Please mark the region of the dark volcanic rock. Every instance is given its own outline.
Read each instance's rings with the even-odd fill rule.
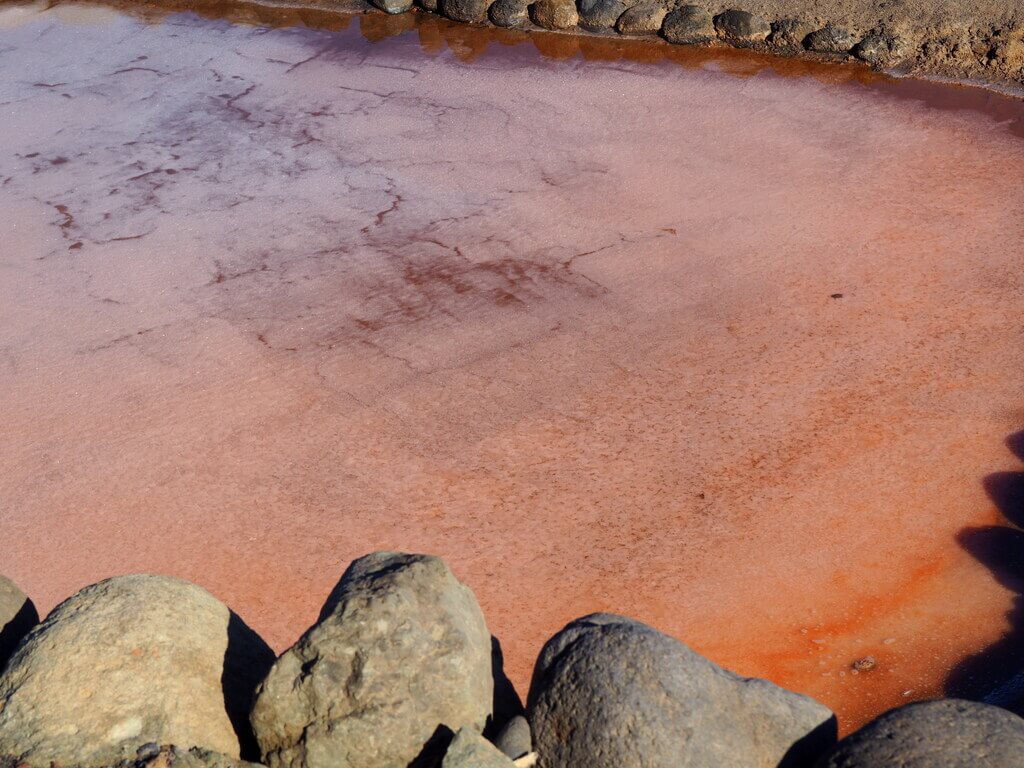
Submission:
[[[720,37],[725,41],[737,47],[750,47],[764,42],[771,30],[770,24],[762,18],[746,11],[729,9],[714,18],[714,25]]]
[[[529,6],[530,16],[534,23],[543,28],[551,30],[559,30],[572,28],[578,23],[579,17],[575,3],[570,0],[540,0]]]
[[[456,733],[443,759],[442,768],[514,768],[513,761],[475,731],[463,728]]]
[[[819,762],[819,768],[983,768],[1018,768],[1024,764],[1024,719],[997,707],[960,700],[951,699],[911,704],[886,713],[842,741],[827,758]]]
[[[814,28],[809,22],[799,19],[782,19],[771,23],[771,32],[767,39],[768,44],[772,47],[791,54],[801,52],[803,48],[804,41]]]
[[[616,28],[620,33],[636,35],[643,34],[655,34],[661,29],[662,23],[669,9],[661,0],[641,0],[643,1],[625,11],[616,22]]]
[[[491,714],[493,694],[491,637],[473,593],[456,579],[440,558],[384,552],[362,557],[349,567],[322,610],[319,622],[279,658],[258,691],[250,719],[266,764],[274,768],[405,768],[419,758],[425,766],[442,755],[453,732],[463,727],[481,733]]]
[[[529,21],[528,8],[529,0],[497,0],[489,7],[488,16],[492,23],[501,27],[516,27],[525,25]]]
[[[896,42],[892,37],[876,34],[869,34],[855,45],[852,52],[857,58],[874,65],[883,65],[891,61],[894,57],[897,46]]]
[[[579,25],[587,29],[597,31],[613,28],[622,14],[636,2],[623,2],[623,0],[580,0],[578,7]]]
[[[114,578],[88,587],[58,606],[23,642],[0,679],[0,752],[19,755],[30,764],[96,765],[133,757],[141,744],[154,743],[206,748],[235,758],[248,746],[247,715],[255,685],[273,662],[273,652],[217,599],[196,585],[169,577],[137,575]]]
[[[703,8],[695,5],[686,5],[668,13],[663,21],[662,34],[670,43],[699,45],[713,42],[717,37],[716,32],[711,14]]]
[[[524,716],[519,715],[509,721],[500,732],[494,742],[496,747],[504,754],[512,759],[516,759],[532,751],[532,740],[530,727],[528,722]]]
[[[14,583],[0,575],[0,672],[2,672],[7,662],[22,639],[39,621],[39,616],[33,603]]]
[[[712,768],[724,766],[805,766],[835,743],[836,723],[831,711],[811,699],[784,690],[764,680],[744,679],[713,664],[681,643],[638,622],[607,614],[597,614],[573,621],[545,645],[535,667],[528,705],[535,746],[541,765],[562,768]]]
[[[805,40],[805,47],[813,52],[841,54],[848,53],[857,43],[859,39],[847,30],[830,25],[810,33]]]
[[[488,7],[491,0],[440,0],[439,7],[441,13],[445,16],[456,21],[471,23],[484,23],[488,17]]]

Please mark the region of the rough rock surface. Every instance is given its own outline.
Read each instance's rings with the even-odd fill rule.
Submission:
[[[40,619],[33,603],[15,584],[5,577],[0,576],[0,670],[1,672],[20,641]]]
[[[804,42],[809,34],[814,30],[814,25],[804,20],[787,18],[773,21],[771,25],[772,30],[767,39],[768,45],[780,52],[794,54],[804,50]]]
[[[750,47],[764,42],[771,31],[771,26],[765,19],[743,10],[729,9],[714,18],[714,24],[719,34],[726,42],[738,47]]]
[[[572,622],[545,645],[534,670],[528,705],[535,747],[542,765],[563,768],[713,768],[724,766],[768,768],[806,765],[835,744],[836,720],[827,708],[806,697],[783,690],[766,681],[740,677],[713,664],[679,642],[639,622],[608,614],[595,614]]]
[[[532,740],[530,727],[528,722],[524,716],[520,715],[508,721],[497,736],[494,743],[501,752],[513,760],[519,758],[532,751]]]
[[[470,23],[482,23],[486,21],[490,0],[440,0],[439,7],[442,14],[452,20]]]
[[[551,30],[559,30],[568,29],[576,26],[579,20],[578,12],[575,3],[570,0],[539,0],[529,7],[530,16],[534,23],[543,28]]]
[[[135,755],[138,746],[152,742],[204,747],[237,759],[248,734],[242,729],[242,743],[235,727],[242,728],[255,686],[274,658],[269,648],[218,600],[196,585],[171,577],[135,575],[114,578],[86,588],[57,607],[25,640],[0,678],[0,752],[17,755],[30,764],[109,764]]]
[[[1018,768],[1024,764],[1024,719],[1003,709],[983,704],[953,699],[914,703],[886,713],[842,741],[827,758],[819,763],[820,768],[981,768]]]
[[[441,756],[453,732],[464,727],[481,733],[491,714],[493,694],[491,637],[473,593],[455,578],[443,561],[435,557],[382,552],[362,557],[350,566],[324,606],[318,622],[278,660],[259,689],[250,719],[266,764],[274,768],[405,768],[414,760]]]
[[[805,45],[809,50],[822,53],[832,53],[836,54],[847,53],[858,43],[858,38],[846,29],[829,25],[812,33],[806,38]]]
[[[455,735],[443,759],[442,768],[513,768],[512,760],[500,751],[478,733],[462,727]]]
[[[195,747],[188,749],[184,749],[171,745],[159,746],[153,742],[140,747],[134,758],[127,758],[111,765],[107,768],[259,768],[258,764],[229,757],[223,754]],[[20,768],[19,760],[12,756],[0,755],[0,768]]]
[[[616,28],[620,33],[633,35],[654,34],[660,30],[664,19],[669,9],[661,0],[645,0],[626,10],[617,20]]]
[[[373,5],[386,12],[392,14],[404,13],[412,9],[413,5],[412,0],[369,0]]]
[[[497,0],[489,7],[488,16],[491,22],[497,26],[504,27],[516,27],[525,25],[529,22],[528,5],[528,0]]]
[[[578,4],[579,25],[586,29],[598,31],[614,28],[619,18],[634,2],[623,2],[623,0],[580,0]]]
[[[694,5],[685,5],[668,13],[663,21],[662,34],[670,43],[698,45],[713,42],[717,37],[716,32],[711,14],[702,7]]]

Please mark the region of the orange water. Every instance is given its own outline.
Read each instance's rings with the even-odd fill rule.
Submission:
[[[976,688],[1018,634],[1016,532],[1002,517],[1016,513],[1021,464],[1005,440],[1023,427],[1024,151],[1020,102],[978,92],[887,81],[859,69],[776,63],[743,55],[473,30],[415,16],[304,26],[292,12],[240,21],[89,6],[0,6],[0,481],[0,569],[24,586],[44,611],[87,582],[138,569],[178,574],[212,589],[280,650],[299,636],[350,559],[378,547],[440,553],[476,592],[522,692],[542,641],[573,617],[600,609],[630,614],[680,638],[724,665],[805,691],[836,708],[846,729],[888,706],[953,688]],[[870,654],[876,667],[856,674],[850,664]]]

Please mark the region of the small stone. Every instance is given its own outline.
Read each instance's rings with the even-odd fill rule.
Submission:
[[[714,25],[720,37],[730,44],[737,47],[751,47],[764,42],[771,31],[771,26],[762,18],[746,11],[731,9],[720,14],[714,18]]]
[[[483,23],[487,21],[489,0],[440,0],[440,11],[444,16],[453,20],[468,23]]]
[[[492,23],[500,27],[516,27],[523,26],[529,21],[528,6],[528,0],[497,0],[489,7],[488,16]]]
[[[701,45],[711,43],[717,39],[716,31],[711,14],[702,7],[694,5],[686,5],[667,13],[662,25],[662,35],[668,41],[675,44]],[[700,493],[699,497],[703,499],[706,494]]]
[[[398,14],[407,12],[411,10],[413,6],[413,0],[369,0],[374,6],[390,14]]]
[[[795,52],[803,50],[803,42],[814,29],[813,25],[800,19],[782,19],[771,23],[771,32],[767,39],[768,44],[772,47],[782,51]]]
[[[34,605],[16,585],[5,577],[0,576],[0,672],[2,672],[7,662],[24,636],[38,623],[39,617]]]
[[[883,644],[888,645],[890,645],[896,643],[896,638],[892,637],[891,637],[883,639]]]
[[[820,53],[843,54],[849,53],[858,42],[856,37],[846,29],[829,25],[809,34],[804,42],[805,47],[811,51]]]
[[[439,13],[439,0],[417,0],[419,4],[423,9],[433,13]]]
[[[952,699],[914,703],[888,712],[841,741],[827,757],[819,763],[819,768],[883,768],[891,765],[906,768],[972,768],[979,765],[988,768],[1020,768],[1024,752],[1024,719],[1005,710],[989,705]]]
[[[668,9],[660,0],[644,0],[626,11],[617,19],[616,28],[619,33],[632,35],[655,34],[660,30]]]
[[[579,25],[591,31],[599,31],[614,28],[619,18],[631,5],[635,4],[635,0],[628,2],[621,0],[580,0],[578,5]]]
[[[532,751],[532,740],[530,726],[525,717],[520,715],[513,718],[508,722],[495,739],[495,746],[504,754],[514,760],[523,756]]]
[[[869,655],[854,661],[851,665],[852,669],[857,672],[865,672],[874,669],[876,665],[876,661],[874,657]]]
[[[466,728],[462,728],[457,732],[448,748],[440,768],[515,768],[512,760],[483,738],[480,734]]]
[[[534,23],[543,28],[551,30],[569,29],[577,25],[579,17],[575,3],[570,0],[541,0],[529,6],[530,16]]]

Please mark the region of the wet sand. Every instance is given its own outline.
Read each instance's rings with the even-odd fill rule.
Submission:
[[[0,567],[46,610],[85,583],[132,570],[173,573],[205,585],[281,650],[310,623],[348,561],[378,547],[442,554],[478,595],[522,694],[541,642],[573,617],[599,609],[626,613],[659,627],[726,666],[797,688],[836,708],[845,729],[896,703],[973,685],[1019,634],[1016,532],[1003,517],[1021,513],[1021,440],[1007,439],[1023,428],[1024,148],[1020,103],[982,92],[894,82],[859,70],[704,51],[657,55],[544,35],[535,42],[412,16],[413,23],[370,16],[308,29],[299,15],[248,25],[189,14],[126,14],[99,6],[0,6],[0,420]],[[855,674],[850,664],[870,654],[877,666]]]

